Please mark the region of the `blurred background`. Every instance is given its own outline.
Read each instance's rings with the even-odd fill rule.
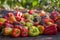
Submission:
[[[49,11],[56,10],[60,12],[60,0],[0,0],[0,10],[4,10],[2,9],[9,10],[13,10],[11,11],[15,10],[26,9],[33,9],[42,10]]]

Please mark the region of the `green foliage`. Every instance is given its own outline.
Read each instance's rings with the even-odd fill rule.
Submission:
[[[4,4],[5,0],[0,0],[0,6],[2,6]]]
[[[4,4],[7,4],[10,8],[14,8],[15,6],[19,6],[20,7],[21,6],[28,9],[33,9],[37,7],[40,9],[42,9],[46,11],[49,11],[55,9],[59,11],[60,11],[60,0],[0,0],[0,8],[2,5],[2,8]]]

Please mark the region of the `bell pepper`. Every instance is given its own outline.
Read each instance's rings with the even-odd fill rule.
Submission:
[[[41,35],[42,34],[44,33],[44,26],[40,25],[38,25],[37,27],[39,30]]]
[[[8,19],[10,22],[11,23],[15,22],[16,21],[15,17],[13,13],[8,13]]]
[[[28,13],[32,15],[34,11],[33,10],[29,10]]]
[[[19,37],[21,32],[20,33],[20,29],[16,28],[13,28],[11,35],[11,36],[15,38]]]
[[[7,19],[1,18],[0,17],[0,21],[3,25],[4,23],[6,20]]]
[[[46,23],[46,22],[50,22],[54,23],[55,22],[51,19],[45,18],[43,18],[43,22]]]
[[[44,33],[44,34],[48,35],[52,35],[57,34],[58,30],[57,32],[57,27],[54,23],[54,25],[49,26],[45,28]]]
[[[0,28],[3,24],[2,21],[1,23],[0,21]]]
[[[8,23],[4,23],[4,27],[7,27],[14,28],[14,26],[12,24]]]
[[[21,36],[23,37],[27,37],[28,35],[28,27],[23,27],[21,31]]]
[[[60,20],[57,20],[56,22],[57,24],[57,28],[59,32],[60,30]]]
[[[21,20],[22,17],[22,13],[21,12],[17,12],[16,14],[16,18],[17,20]]]
[[[2,34],[6,36],[7,36],[11,35],[12,31],[12,28],[8,27],[6,27],[2,29]]]
[[[52,18],[55,22],[58,18],[59,13],[57,11],[53,11],[51,14],[51,20]]]
[[[29,36],[34,36],[32,37],[37,36],[40,34],[38,33],[40,33],[38,28],[34,26],[33,26],[29,28]]]

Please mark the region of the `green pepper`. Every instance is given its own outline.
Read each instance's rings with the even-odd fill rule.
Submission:
[[[29,28],[29,35],[32,36],[38,36],[39,34],[39,29],[37,27],[33,26]]]

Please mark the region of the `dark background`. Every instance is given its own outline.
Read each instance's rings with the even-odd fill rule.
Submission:
[[[0,40],[60,40],[60,32],[58,33],[56,34],[58,35],[40,35],[36,37],[21,37],[15,38],[3,36],[0,34]],[[9,12],[14,12],[12,11],[0,10],[0,15],[1,15],[2,14],[1,18],[4,14],[5,15]]]
[[[56,34],[58,35],[40,35],[36,37],[20,37],[16,38],[8,37],[0,35],[0,40],[60,40],[60,33]]]

